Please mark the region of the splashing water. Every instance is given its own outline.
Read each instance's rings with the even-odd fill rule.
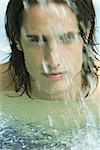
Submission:
[[[80,103],[81,109],[82,109],[86,120],[86,124],[85,128],[81,128],[80,125],[80,121],[77,119],[73,118],[73,121],[77,129],[77,131],[73,129],[72,132],[68,133],[64,130],[64,136],[60,135],[63,134],[63,133],[53,127],[55,120],[52,114],[52,108],[50,111],[47,116],[47,120],[44,120],[49,122],[50,128],[46,128],[44,125],[39,122],[31,123],[31,121],[28,123],[25,122],[25,124],[14,118],[11,118],[7,120],[7,117],[3,114],[1,114],[0,121],[0,148],[1,150],[5,149],[16,150],[20,149],[19,150],[23,149],[28,150],[32,149],[37,150],[67,150],[95,150],[100,149],[100,127],[97,126],[94,116],[92,112],[85,101],[84,97],[81,93],[80,96]],[[72,86],[74,85],[70,72],[67,77],[66,75],[65,78],[65,84],[69,87],[71,87],[71,97],[70,94],[65,94],[64,97],[64,106],[65,104],[67,108],[72,103],[68,100],[72,100],[75,99],[76,89]],[[46,0],[38,0],[42,9],[48,13],[55,13],[59,16],[64,19],[71,19],[69,18],[68,18],[66,13],[63,8],[62,10],[58,10],[56,7],[52,7],[48,9],[44,6],[46,6]],[[69,70],[70,67],[70,69],[73,74],[74,70],[73,66],[69,65],[65,66],[65,60],[64,55],[56,53],[52,53],[52,57],[55,57],[60,60],[62,69],[65,70]],[[68,125],[68,118],[70,122],[70,115],[68,114],[72,113],[74,107],[72,107],[72,109],[64,111],[59,117],[61,117],[64,123],[64,124],[65,129]],[[56,37],[56,35],[62,32],[62,27],[54,26],[53,26],[51,20],[49,23],[49,27],[47,28],[52,28],[52,30],[55,36]],[[42,59],[42,65],[45,73],[48,74],[51,70],[49,69],[51,69],[46,59]],[[77,10],[74,4],[70,0],[66,0],[67,5],[77,14]],[[28,0],[24,0],[23,2],[24,8],[26,12],[29,7],[29,5]],[[39,33],[40,40],[39,42],[39,46],[43,48],[43,39],[41,33]],[[86,30],[86,29],[83,22],[79,22],[85,34]],[[81,118],[80,112],[80,108],[79,107],[75,107],[76,111]],[[79,34],[75,34],[75,40],[78,41],[80,37]],[[58,40],[59,46],[63,47],[63,43],[56,38],[57,42]],[[41,91],[41,88],[39,84],[39,81],[35,81],[37,82],[39,91]],[[51,98],[53,93],[53,92],[57,92],[53,90],[46,92],[50,93],[51,91]],[[26,34],[23,28],[22,31],[25,35]],[[15,127],[17,123],[18,127]],[[81,91],[78,88],[79,92]],[[38,109],[37,107],[37,111],[39,111]],[[90,82],[92,82],[91,79]],[[77,72],[76,75],[78,74]]]

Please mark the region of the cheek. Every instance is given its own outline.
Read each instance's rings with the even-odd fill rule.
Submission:
[[[69,66],[69,70],[70,69],[72,68],[74,71],[79,70],[81,69],[82,63],[82,58],[83,46],[83,42],[79,41],[81,42],[73,43],[72,45],[68,46],[65,48],[65,52],[63,54],[64,58],[66,62],[67,66]]]
[[[41,51],[42,50],[37,49],[39,50],[33,49],[35,48],[24,47],[24,51],[23,49],[24,53],[25,63],[28,73],[29,72],[33,71],[32,72],[34,71],[35,72],[39,70],[40,70],[43,58]]]

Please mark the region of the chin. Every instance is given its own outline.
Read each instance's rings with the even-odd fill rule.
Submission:
[[[63,93],[67,93],[67,89],[61,89],[63,88],[56,89],[58,88],[54,89],[53,88],[51,89],[44,89],[43,91],[48,94],[57,95],[61,94],[61,93],[65,94]]]

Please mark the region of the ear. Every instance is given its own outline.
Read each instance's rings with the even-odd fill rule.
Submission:
[[[16,40],[15,39],[16,46],[19,51],[22,51],[22,47],[20,42]]]

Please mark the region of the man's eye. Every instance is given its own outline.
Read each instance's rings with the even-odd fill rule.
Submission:
[[[38,44],[40,43],[44,43],[47,42],[47,38],[45,36],[39,37],[40,36],[35,36],[33,37],[32,37],[31,41]]]
[[[63,43],[67,43],[68,44],[74,41],[75,39],[75,34],[71,32],[70,32],[66,34],[65,34],[59,38],[61,39]]]
[[[76,39],[75,38],[75,34],[71,32],[70,31],[67,35],[67,39],[70,40]]]
[[[31,38],[32,43],[33,42],[37,42],[36,43],[40,41],[38,40],[40,40],[38,36],[35,36]]]

